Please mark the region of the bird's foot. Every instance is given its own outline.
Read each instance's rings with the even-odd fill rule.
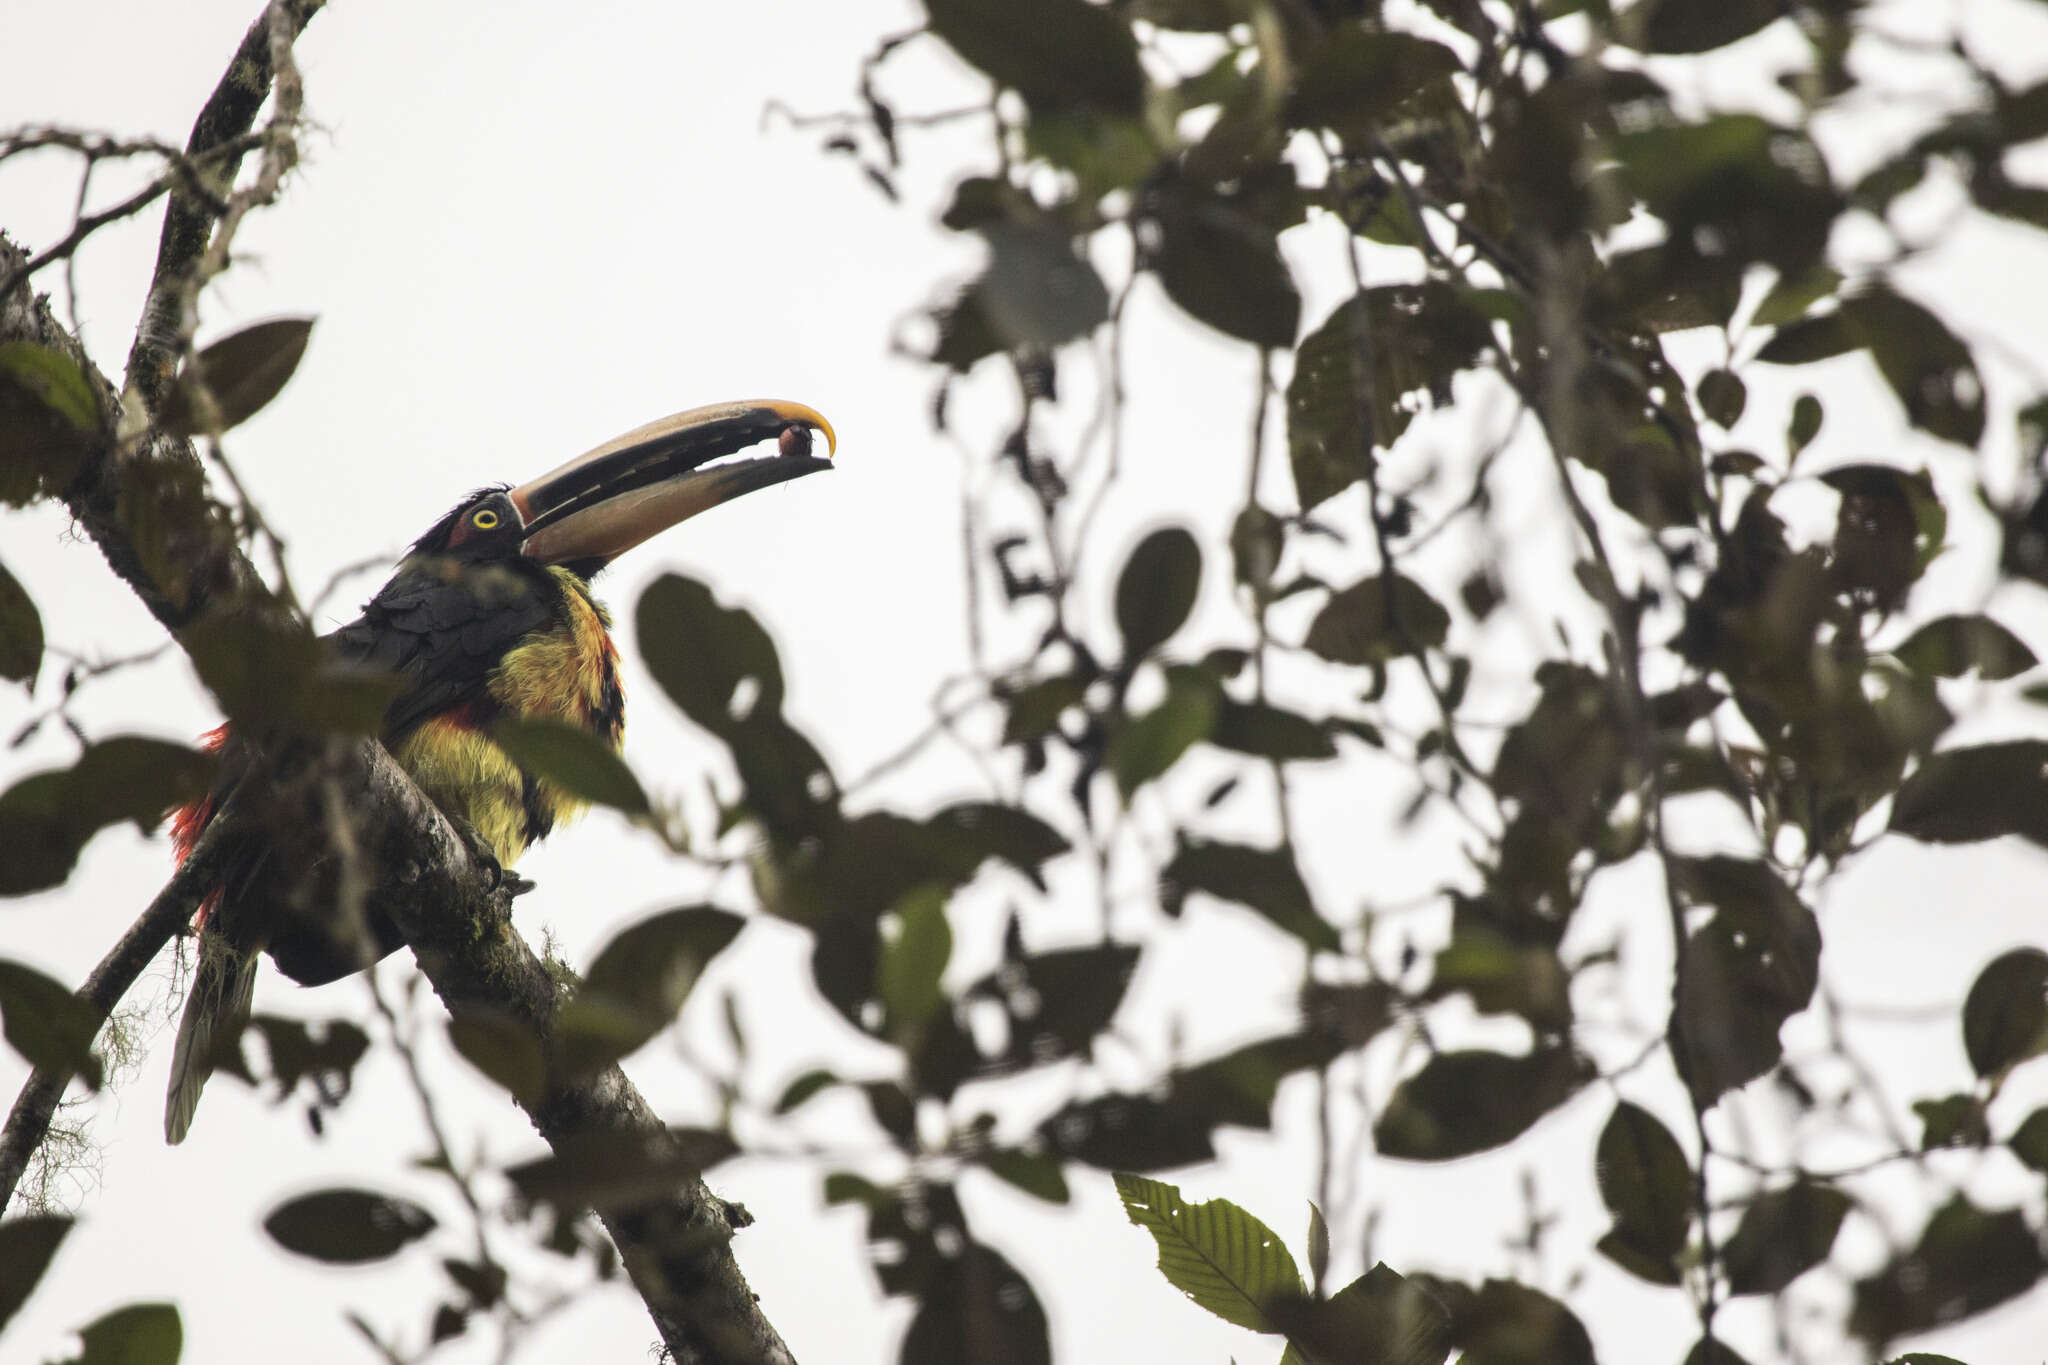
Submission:
[[[489,888],[494,892],[502,889],[511,897],[515,898],[536,888],[536,883],[505,867],[497,856],[494,849],[468,820],[459,817],[450,817],[451,824],[463,838],[473,861],[486,878]]]

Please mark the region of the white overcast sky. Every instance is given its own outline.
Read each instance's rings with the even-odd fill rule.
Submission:
[[[826,412],[841,434],[839,471],[744,500],[640,550],[603,584],[623,619],[648,576],[679,567],[760,612],[782,644],[793,712],[844,776],[861,772],[924,724],[932,683],[965,666],[957,448],[929,432],[930,372],[886,355],[898,319],[974,266],[975,248],[933,224],[959,147],[913,139],[903,207],[890,206],[811,133],[761,123],[769,98],[809,111],[851,107],[857,63],[879,37],[918,22],[913,3],[666,5],[340,1],[317,18],[298,48],[314,130],[283,204],[251,220],[239,244],[247,259],[208,296],[203,338],[281,312],[319,315],[306,363],[278,403],[234,434],[228,450],[272,522],[285,530],[302,593],[364,555],[397,550],[472,486],[525,477],[652,416],[727,397],[795,397]],[[324,1138],[229,1080],[213,1084],[190,1142],[167,1151],[159,1134],[169,1029],[160,1019],[142,1067],[90,1107],[105,1167],[53,1272],[0,1346],[6,1362],[61,1355],[70,1329],[121,1302],[171,1298],[184,1311],[188,1361],[370,1359],[340,1316],[349,1307],[417,1343],[439,1276],[419,1251],[385,1269],[341,1274],[276,1253],[257,1222],[280,1197],[331,1182],[409,1192],[460,1225],[453,1201],[405,1167],[426,1141],[395,1069],[380,1056]],[[9,12],[0,126],[50,122],[179,141],[257,8],[250,0],[30,2]],[[2043,934],[2038,852],[1897,848],[1867,857],[1826,899],[1829,979],[1867,1003],[1953,1004],[1992,953]],[[964,1183],[970,1218],[1038,1284],[1061,1360],[1265,1360],[1279,1351],[1184,1304],[1151,1269],[1150,1241],[1124,1223],[1105,1176],[1074,1169],[1075,1204],[1056,1215],[987,1180]],[[1108,546],[1165,517],[1192,520],[1217,566],[1241,468],[1251,354],[1179,319],[1148,288],[1134,303],[1127,485],[1108,505]],[[905,1308],[879,1308],[856,1213],[820,1210],[816,1164],[763,1159],[717,1171],[712,1184],[759,1216],[736,1249],[770,1316],[806,1362],[892,1360]],[[1367,1160],[1359,1178],[1387,1196],[1375,1251],[1397,1266],[1476,1276],[1516,1271],[1499,1242],[1523,1166],[1535,1162],[1565,1248],[1588,1248],[1602,1227],[1587,1155],[1609,1103],[1589,1094],[1507,1157],[1429,1168]],[[617,824],[595,816],[521,864],[541,886],[518,910],[529,934],[550,925],[579,962],[628,918],[707,890]],[[64,890],[0,908],[0,952],[78,981],[165,875],[164,840],[105,833]],[[53,643],[98,657],[151,646],[160,634],[95,552],[49,510],[0,515],[0,553],[40,603]],[[1912,281],[2008,350],[2048,366],[2048,250],[2017,231],[1974,225]],[[754,931],[713,983],[736,988],[757,1054],[749,1079],[769,1098],[824,1047],[783,994],[803,984],[804,939],[773,924]],[[1363,827],[1385,842],[1310,872],[1341,903],[1394,902],[1447,876],[1444,849],[1409,843],[1367,814],[1402,798],[1309,784],[1303,821],[1311,838]],[[1191,1197],[1230,1196],[1264,1216],[1300,1250],[1311,1177],[1300,1087],[1287,1090],[1279,1136],[1226,1132],[1221,1164],[1180,1176]],[[1153,1017],[1269,958],[1276,1020],[1295,966],[1259,926],[1197,910],[1133,1001]],[[1572,1292],[1609,1362],[1677,1360],[1688,1338],[1683,1304],[1576,1250],[1552,1268],[1585,1276]],[[103,367],[118,373],[155,247],[156,215],[98,236],[78,258],[84,334]],[[175,655],[93,684],[81,712],[95,729],[187,738],[217,719]],[[1889,397],[1850,361],[1829,371],[1829,426],[1809,460],[1926,459]],[[628,757],[658,787],[695,795],[713,755],[630,663]],[[652,1333],[635,1299],[597,1291],[535,1338],[535,1357],[638,1359]],[[0,169],[0,225],[34,250],[70,223],[71,165],[53,157]],[[1978,1365],[2037,1359],[2048,1321],[2042,1295],[1929,1343]],[[438,1068],[464,1138],[509,1161],[538,1148],[510,1108],[453,1064]],[[1954,1025],[1871,1033],[1919,1094],[1968,1084]],[[2018,70],[2048,64],[2048,9],[1987,3],[1963,6],[1987,55]],[[903,107],[949,107],[977,89],[930,43],[890,68]],[[657,1043],[629,1067],[658,1108],[678,1121],[705,1121],[705,1099]],[[1343,295],[1330,239],[1306,231],[1288,242],[1312,325]],[[357,985],[304,994],[267,979],[258,1007],[317,1016],[365,1012]],[[914,771],[896,795],[922,805],[975,791],[973,769],[941,759]],[[1987,560],[1951,554],[1928,589],[1946,604],[1980,599]],[[1994,601],[2038,650],[2048,649],[2048,616],[2024,588]],[[0,759],[0,780],[67,758],[66,742],[52,735]],[[856,1109],[826,1106],[811,1137],[870,1143]],[[1988,354],[1995,422],[2031,386]],[[1737,1343],[1768,1341],[1767,1319],[1746,1304],[1725,1315]],[[1800,377],[1752,386],[1752,409],[1776,414]],[[1646,1073],[1641,1096],[1677,1124],[1678,1091]],[[1195,1047],[1231,1043],[1230,1020],[1188,1018]],[[344,621],[376,580],[348,583],[319,624]],[[1338,1229],[1339,1276],[1358,1272],[1358,1228]],[[971,434],[997,427],[1001,386],[987,386]],[[0,696],[0,732],[29,712],[19,691]],[[998,899],[960,933],[986,949]],[[1652,970],[1637,1006],[1655,1022],[1663,987]],[[1906,28],[1947,5],[1892,5]],[[1992,1111],[2001,1132],[2026,1108],[2012,1095]],[[0,1055],[0,1092],[11,1098],[21,1074]],[[1646,882],[1607,893],[1611,918]],[[110,171],[95,202],[122,192]],[[690,1031],[713,1054],[716,1028]]]

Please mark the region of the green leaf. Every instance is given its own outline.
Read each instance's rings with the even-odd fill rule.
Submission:
[[[576,726],[550,719],[523,719],[507,715],[492,723],[490,736],[519,766],[577,798],[639,816],[651,813],[651,804],[639,781],[614,749],[598,737]]]
[[[1844,280],[1840,272],[1821,262],[1794,276],[1781,276],[1759,305],[1751,320],[1753,325],[1776,327],[1792,322],[1805,314],[1816,302],[1833,294]]]
[[[1309,1201],[1310,1219],[1307,1239],[1312,1285],[1320,1285],[1327,1274],[1331,1249],[1329,1228],[1323,1212],[1315,1202]]]
[[[945,1005],[940,981],[952,951],[952,932],[946,915],[947,893],[943,887],[926,886],[915,890],[895,907],[897,930],[893,937],[885,935],[876,973],[876,993],[888,1011],[890,1034],[900,1047],[913,1052],[928,1019]]]
[[[1049,1154],[1010,1149],[990,1151],[980,1162],[993,1174],[1019,1189],[1049,1203],[1065,1205],[1070,1201],[1070,1192],[1059,1161]]]
[[[1084,690],[1079,680],[1068,675],[1041,680],[1029,685],[1010,697],[1002,740],[1005,745],[1036,741],[1050,734],[1065,711],[1081,703]]]
[[[1973,447],[1982,436],[1985,416],[1983,383],[1969,348],[1933,311],[1889,290],[1875,289],[1843,299],[1835,312],[1801,319],[1783,328],[1759,352],[1757,359],[1772,364],[1804,364],[1866,348],[1905,408],[1909,422],[1935,436]]]
[[[1051,227],[999,221],[984,225],[981,230],[991,249],[990,264],[974,287],[976,301],[995,332],[1008,347],[1051,349],[1086,335],[1108,317],[1108,290],[1091,264],[1076,251],[1068,235]]]
[[[1079,0],[925,0],[931,30],[992,79],[1020,91],[1035,109],[1077,106],[1130,116],[1142,114],[1146,84],[1130,27],[1110,11]]]
[[[1165,1277],[1199,1306],[1233,1324],[1262,1332],[1277,1331],[1268,1311],[1275,1302],[1303,1298],[1304,1288],[1296,1264],[1282,1241],[1259,1219],[1223,1198],[1188,1206],[1175,1186],[1126,1172],[1117,1172],[1112,1176],[1130,1222],[1150,1232],[1159,1248],[1159,1268]]]
[[[33,1066],[80,1076],[93,1091],[99,1089],[103,1074],[101,1059],[91,1049],[102,1020],[98,1011],[59,982],[24,964],[0,959],[0,1025],[9,1044]]]
[[[296,1254],[331,1264],[364,1264],[389,1258],[438,1226],[430,1213],[412,1202],[359,1189],[333,1188],[290,1199],[272,1210],[264,1219],[264,1228],[277,1243]]]
[[[0,345],[0,374],[32,395],[81,434],[93,431],[99,424],[99,414],[92,387],[77,363],[57,349],[26,341],[11,341]]]
[[[532,1028],[512,1015],[484,1006],[466,1005],[451,1012],[449,1031],[451,1044],[462,1057],[524,1105],[536,1104],[544,1095],[547,1079],[546,1052]]]
[[[626,928],[612,938],[592,964],[581,988],[558,1016],[555,1040],[557,1074],[564,1079],[588,1075],[635,1051],[672,1023],[711,960],[729,945],[744,926],[743,917],[711,906],[693,906],[657,913]]]
[[[0,1329],[4,1329],[37,1285],[74,1222],[71,1217],[62,1215],[32,1215],[0,1222]]]
[[[1811,393],[1801,394],[1795,401],[1787,432],[1788,461],[1795,460],[1801,451],[1817,436],[1823,423],[1824,411],[1820,400]]]
[[[1198,595],[1202,565],[1201,551],[1193,536],[1183,528],[1167,527],[1148,534],[1131,553],[1120,572],[1115,591],[1115,614],[1127,661],[1142,658],[1167,641],[1188,620]]]
[[[1740,377],[1726,369],[1715,369],[1702,376],[1694,391],[1702,412],[1712,421],[1724,429],[1732,428],[1740,418],[1746,406],[1746,387]]]
[[[112,1310],[79,1330],[84,1350],[68,1365],[177,1365],[183,1348],[182,1322],[176,1306],[168,1303],[131,1304]]]
[[[1569,995],[1569,977],[1555,950],[1544,944],[1519,944],[1482,927],[1461,928],[1436,956],[1429,992],[1434,997],[1462,992],[1468,994],[1475,1008],[1486,1014],[1519,1013],[1541,1032],[1560,1032],[1569,1027],[1572,1017]]]
[[[1992,1077],[2019,1063],[2048,1050],[2048,953],[2036,948],[2021,948],[2005,953],[1986,966],[1974,982],[1964,1004],[1962,1023],[1966,1054],[1979,1077]]]
[[[776,1115],[784,1115],[794,1111],[823,1090],[840,1083],[840,1078],[833,1072],[823,1069],[812,1069],[799,1076],[786,1087],[774,1107]]]
[[[1376,666],[1394,658],[1443,646],[1451,623],[1448,613],[1422,586],[1396,573],[1390,581],[1383,575],[1372,575],[1332,595],[1312,622],[1303,646],[1326,660],[1340,664]]]
[[[1801,1275],[1827,1259],[1851,1202],[1848,1194],[1829,1186],[1801,1180],[1786,1188],[1761,1194],[1746,1208],[1736,1230],[1721,1252],[1731,1294],[1777,1294]]]
[[[1300,295],[1281,256],[1273,231],[1248,213],[1219,198],[1182,193],[1162,198],[1156,219],[1160,238],[1149,261],[1170,299],[1191,316],[1225,334],[1267,349],[1292,346],[1300,319]]]
[[[1674,1259],[1684,1246],[1694,1213],[1693,1173],[1681,1147],[1654,1114],[1622,1100],[1603,1129],[1596,1148],[1596,1178],[1603,1201],[1616,1218],[1616,1228],[1598,1245],[1601,1251],[1629,1271],[1657,1283],[1677,1284],[1681,1277]]]
[[[1286,124],[1292,128],[1328,128],[1348,138],[1366,138],[1403,104],[1433,86],[1448,87],[1450,77],[1462,69],[1455,54],[1442,44],[1402,31],[1345,26],[1312,48],[1283,107]]]
[[[1177,916],[1188,893],[1198,892],[1248,907],[1316,951],[1337,951],[1341,944],[1336,929],[1317,912],[1289,847],[1266,849],[1232,843],[1183,839],[1170,863],[1161,872],[1161,897],[1168,914]]]
[[[0,846],[9,852],[0,862],[0,895],[19,895],[62,884],[86,843],[103,827],[129,820],[145,831],[153,828],[169,809],[205,795],[217,766],[215,757],[179,745],[137,736],[118,736],[90,745],[70,769],[33,773],[0,795]]]
[[[1212,680],[1189,678],[1190,670],[1170,672],[1167,697],[1150,712],[1127,718],[1112,734],[1106,747],[1106,761],[1126,805],[1139,788],[1167,772],[1192,745],[1210,736],[1219,706],[1219,690]]]
[[[166,397],[157,417],[158,427],[175,435],[188,436],[226,431],[242,423],[274,399],[300,365],[315,319],[308,317],[271,319],[233,333],[199,352],[196,367],[189,367]],[[215,411],[208,415],[199,396],[202,386],[211,397]]]
[[[1533,1288],[1513,1281],[1487,1280],[1474,1292],[1459,1284],[1422,1277],[1425,1287],[1436,1289],[1451,1312],[1453,1331],[1462,1350],[1463,1365],[1595,1365],[1591,1340],[1583,1324],[1565,1305]]]
[[[1925,624],[1893,652],[1900,662],[1922,675],[1956,678],[1975,670],[1986,680],[2005,680],[2035,667],[2038,658],[2016,635],[2000,623],[1985,615],[1948,615]]]
[[[1889,829],[1924,842],[1947,843],[1975,842],[2013,833],[2048,847],[2048,742],[2028,740],[1951,749],[1928,755],[1899,788],[1894,798]]]
[[[920,1306],[903,1338],[897,1365],[983,1365],[1053,1365],[1050,1338],[1044,1311],[1029,1282],[997,1250],[970,1240],[950,1254],[926,1251],[932,1269],[917,1290]],[[886,1270],[882,1282],[893,1293],[903,1293],[909,1286],[892,1283]]]
[[[1500,1146],[1518,1137],[1542,1117],[1575,1094],[1589,1077],[1588,1067],[1567,1047],[1543,1047],[1521,1057],[1488,1051],[1445,1052],[1433,1056],[1418,1073],[1400,1082],[1374,1126],[1375,1143],[1383,1156],[1415,1160],[1449,1160]]]
[[[690,719],[713,734],[727,739],[737,731],[742,718],[734,713],[743,682],[752,694],[745,716],[780,714],[785,684],[774,644],[753,615],[742,608],[722,608],[706,585],[673,573],[658,578],[641,596],[635,615],[636,636],[644,660],[662,688]]]
[[[4,566],[0,564],[0,679],[24,683],[32,689],[40,666],[44,648],[43,624],[36,605],[21,584]]]
[[[563,1213],[627,1208],[669,1196],[691,1185],[705,1171],[737,1154],[738,1146],[724,1131],[672,1126],[645,1131],[592,1131],[554,1139],[551,1155],[507,1168],[504,1174],[527,1204],[547,1203]]]

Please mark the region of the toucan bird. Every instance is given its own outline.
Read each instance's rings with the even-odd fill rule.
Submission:
[[[389,674],[399,687],[383,716],[381,739],[397,762],[500,872],[583,803],[515,763],[492,739],[488,726],[501,715],[566,722],[619,747],[624,706],[607,612],[592,594],[590,578],[618,556],[670,526],[735,497],[831,467],[811,452],[814,431],[836,451],[836,438],[826,418],[802,404],[762,399],[692,409],[637,428],[524,485],[479,489],[422,535],[360,617],[324,638],[336,663]],[[225,828],[227,871],[196,912],[198,958],[174,1049],[164,1125],[170,1144],[185,1138],[217,1047],[248,1018],[259,955],[267,951],[284,974],[304,984],[321,984],[362,969],[403,942],[395,924],[377,911],[373,891],[361,924],[347,925],[264,874],[272,848],[258,828],[241,834]],[[207,796],[175,813],[171,833],[181,861],[251,767],[253,741],[223,726],[208,739],[221,753],[220,776]],[[719,462],[772,437],[775,453],[732,462]]]

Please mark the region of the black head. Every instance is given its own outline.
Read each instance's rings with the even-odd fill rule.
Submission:
[[[504,484],[478,490],[441,519],[414,544],[412,552],[473,561],[514,558],[520,556],[525,535],[524,521]]]

